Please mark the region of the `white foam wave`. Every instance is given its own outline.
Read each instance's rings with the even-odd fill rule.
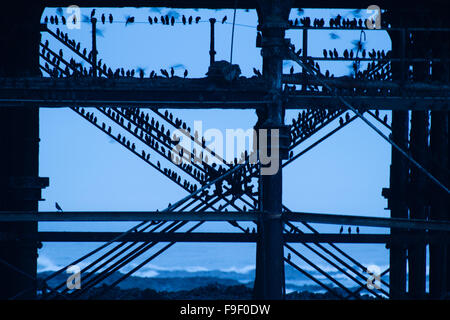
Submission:
[[[256,269],[254,265],[248,265],[240,268],[234,266],[229,268],[221,269],[219,269],[219,271],[226,272],[233,272],[241,274],[246,274]]]
[[[62,266],[60,266],[54,263],[51,259],[46,256],[40,254],[37,260],[37,271],[40,272],[51,271],[55,271],[59,270]]]

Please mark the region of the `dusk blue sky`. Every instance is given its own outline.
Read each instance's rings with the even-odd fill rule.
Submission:
[[[50,186],[43,191],[44,200],[38,208],[42,211],[55,211],[55,200],[67,211],[142,211],[162,209],[186,196],[186,192],[68,108],[40,108],[40,177],[50,177]],[[283,173],[283,203],[293,211],[348,214],[367,216],[389,217],[386,201],[381,195],[381,189],[389,185],[390,145],[359,119],[348,126],[288,166]],[[98,24],[101,35],[97,40],[99,58],[114,70],[119,67],[144,69],[147,77],[151,70],[170,69],[173,65],[177,75],[181,76],[185,68],[189,70],[189,77],[204,77],[209,65],[209,17],[216,17],[216,60],[229,60],[233,10],[182,10],[162,8],[113,8],[97,8],[97,16],[113,14],[115,23]],[[250,268],[254,264],[255,246],[247,244],[178,244],[151,263],[155,266],[169,268],[201,267],[206,269],[231,268],[241,269]],[[253,67],[262,70],[260,49],[255,47],[257,18],[255,10],[237,10],[233,62],[239,65],[244,76],[251,77]],[[202,120],[204,129],[252,128],[256,121],[255,111],[216,110],[172,110],[175,116],[180,117],[192,127],[194,120]],[[76,243],[45,243],[39,258],[40,270],[53,269],[57,265],[65,265],[99,244]],[[352,41],[360,39],[360,31],[333,32],[327,31],[311,31],[309,38],[309,54],[321,57],[323,48],[336,48],[341,54],[345,48],[354,48]],[[388,252],[383,245],[339,245],[364,263],[384,266],[388,264]],[[39,223],[39,230],[75,231],[102,230],[123,230],[137,223]],[[148,25],[147,15],[160,17],[161,14],[202,16],[200,23],[184,26],[179,22],[174,26]],[[366,31],[365,48],[390,50],[390,39],[384,31]],[[328,19],[339,14],[353,18],[354,10],[306,10],[302,14],[293,8],[291,18],[306,16]],[[91,24],[83,22],[80,30],[62,30],[90,50]],[[350,73],[349,64],[344,62],[322,63],[321,70],[328,69],[337,76]],[[227,223],[207,223],[197,231],[235,231]],[[301,46],[301,30],[291,30],[286,33],[298,50]],[[42,33],[42,42],[49,38],[50,46],[56,52],[62,47],[46,33]],[[338,232],[339,226],[316,226],[322,232]],[[284,70],[287,74],[292,65],[297,73],[301,68],[293,62],[285,61]],[[299,111],[286,111],[285,123],[289,124]],[[387,229],[363,228],[360,232],[386,232]],[[135,16],[136,23],[125,26],[126,16]],[[56,14],[56,8],[45,9],[43,17]],[[82,15],[90,16],[91,8],[82,8]],[[229,18],[226,24],[219,23],[225,14]],[[64,50],[64,56],[70,60],[70,50]],[[319,133],[310,141],[313,142],[324,133]],[[320,259],[304,253],[319,263]],[[50,29],[56,31],[56,26],[48,24]],[[387,135],[386,128],[379,126]],[[299,148],[308,146],[308,141]]]

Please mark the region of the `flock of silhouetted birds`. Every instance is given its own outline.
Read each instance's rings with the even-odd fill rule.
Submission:
[[[147,20],[150,25],[161,23],[162,25],[173,26],[178,22],[176,16],[162,15],[160,16],[148,16]],[[47,15],[44,19],[44,24],[49,24],[47,23],[58,25],[60,21],[64,25],[66,25],[66,18],[62,15],[59,19],[57,15],[53,16],[53,15],[49,17]],[[195,17],[182,15],[181,20],[182,25],[190,25],[194,23],[198,24],[201,20],[200,16]],[[110,13],[107,17],[103,12],[99,20],[104,24],[108,22],[111,24],[114,22],[114,16]],[[128,16],[125,20],[125,26],[130,24],[135,23],[135,16]],[[93,9],[90,16],[91,20],[95,18],[96,13],[96,9]],[[220,20],[223,25],[227,20],[227,16],[225,16]],[[77,22],[75,14],[72,19],[72,23],[76,24]]]
[[[292,141],[303,138],[308,137],[317,131],[318,126],[320,126],[325,121],[329,119],[333,119],[339,112],[339,110],[331,110],[325,109],[323,110],[319,110],[313,111],[311,110],[299,112],[297,119],[292,119],[292,124],[290,132]]]
[[[343,225],[342,227],[341,225],[339,232],[341,234],[343,233],[344,229]],[[347,230],[348,234],[351,234],[352,231],[350,226]],[[360,231],[359,227],[356,227],[356,233],[359,234],[360,232]]]
[[[332,28],[349,29],[357,29],[364,28],[364,21],[361,19],[352,18],[354,19],[344,19],[338,14],[335,18],[331,18],[329,21],[328,27]],[[289,26],[298,26],[318,28],[325,28],[325,19],[321,18],[321,19],[316,18],[311,22],[311,17],[305,17],[293,20],[289,20]]]
[[[339,56],[339,54],[335,47],[334,50],[331,50],[323,49],[323,56],[324,58],[333,59],[357,59],[356,55],[353,50],[344,49],[342,56]],[[391,57],[391,52],[390,50],[386,52],[383,50],[378,50],[376,51],[373,49],[374,50],[367,52],[364,48],[361,52],[361,56],[364,60],[367,57],[373,60],[377,60],[388,59]]]
[[[291,226],[290,230],[287,232],[292,233],[300,233],[300,230],[294,226]],[[339,234],[343,234],[344,230],[344,226],[341,226],[339,232]],[[347,229],[348,234],[351,234],[352,232],[352,228],[349,226]],[[357,226],[355,230],[357,235],[358,234],[360,233],[360,230],[358,226]],[[289,253],[287,259],[289,260],[291,259],[291,255]]]
[[[368,56],[374,61],[368,62],[366,69],[362,70],[357,70],[355,61],[353,65],[354,73],[349,76],[351,77],[363,80],[363,79],[370,80],[384,80],[389,79],[390,75],[391,67],[384,59],[389,59],[391,55],[391,51],[385,52],[384,50],[378,51],[373,50],[368,52]],[[314,62],[313,58],[307,58],[304,62],[317,72],[321,72],[319,62]],[[338,59],[339,57],[338,53],[336,49],[327,51],[326,49],[323,49],[323,54],[325,58],[330,57]],[[352,50],[345,50],[343,55],[345,59],[352,59],[354,56]],[[326,70],[324,74],[324,78],[334,78],[334,74],[331,74],[329,70]],[[296,87],[292,86],[286,85],[285,91],[295,91]],[[308,88],[319,91],[318,86],[308,86]],[[290,69],[290,74],[294,76],[294,69],[292,65]],[[254,69],[254,74],[260,76],[259,70]],[[362,54],[365,59],[366,56],[366,51],[363,49]],[[322,90],[326,91],[324,87]],[[375,61],[376,60],[382,60],[380,61]],[[296,48],[291,45],[291,47]]]
[[[145,71],[141,68],[129,70],[122,68],[116,68],[114,71],[99,59],[96,63],[96,70],[109,78],[129,77],[133,77],[137,76],[142,79],[146,76]],[[67,33],[62,32],[57,27],[56,32],[57,37],[65,44],[87,60],[93,63],[94,57],[93,53],[85,48],[81,51],[81,43],[69,38]],[[76,62],[71,58],[68,66],[65,67],[65,75],[75,76],[94,76],[94,71],[93,67],[87,68]],[[323,49],[323,57],[329,59],[357,59],[353,50],[345,49],[341,57],[335,48],[332,50]],[[391,51],[386,52],[383,50],[374,50],[366,52],[364,48],[361,52],[362,59],[367,57],[373,60],[380,60],[389,59],[391,55]],[[175,71],[172,66],[168,72],[166,69],[160,69],[160,76],[156,71],[152,70],[148,75],[149,78],[154,79],[160,77],[171,78],[175,77]],[[369,63],[368,69],[364,71],[357,71],[356,78],[362,79],[366,77],[374,67]],[[387,78],[382,69],[379,74],[375,73],[368,79],[382,80]],[[59,49],[59,56],[53,57],[52,62],[58,66],[63,58],[63,52]],[[311,60],[306,61],[317,70],[320,71],[320,64]],[[261,72],[255,68],[252,69],[256,77],[262,77]],[[41,54],[45,56],[45,51],[48,46],[48,41],[47,39]],[[326,78],[334,76],[327,69],[324,74]],[[62,76],[62,73],[53,70],[53,76]],[[188,77],[188,71],[186,68],[183,73],[183,78]],[[46,54],[47,59],[50,60],[50,54],[48,51]],[[297,51],[297,55],[301,55],[301,49]],[[291,67],[291,74],[293,74],[293,70]]]
[[[333,120],[343,111],[335,110],[329,110],[327,109],[314,111],[309,109],[310,110],[299,112],[297,119],[292,119],[292,124],[290,132],[292,141],[308,137],[315,133],[318,129],[324,122]],[[382,122],[388,126],[388,116],[386,113],[383,118],[380,117],[379,110],[375,110],[374,116]],[[339,125],[343,126],[351,120],[349,113],[345,113],[344,117],[339,117]],[[293,155],[291,150],[290,157],[291,159]]]
[[[134,152],[143,159],[150,163],[150,154],[142,150],[140,154],[136,151],[136,145],[124,136],[119,133],[117,137],[113,135],[111,126],[106,127],[106,125],[103,121],[101,128],[117,141]],[[182,184],[181,182],[182,178],[173,170],[165,168],[161,168],[161,164],[158,160],[155,166],[164,174],[182,186],[187,190],[194,193],[197,189],[197,185],[190,182],[185,179]],[[155,150],[160,150],[160,146],[157,140],[150,137],[150,127],[154,130],[158,130],[158,134],[162,136],[163,126],[159,128],[159,122],[153,122],[153,124],[146,127],[140,134],[141,138],[145,136],[144,140],[145,140],[147,144]],[[180,164],[180,166],[183,170],[193,176],[202,183],[204,183],[206,177],[204,173],[187,163]],[[118,123],[124,126],[124,117],[117,112],[115,112],[109,108],[103,108],[108,115]],[[97,117],[94,116],[93,112],[87,112],[82,108],[75,107],[74,109],[91,122],[95,124],[97,123]],[[162,154],[170,159],[170,154],[171,150],[168,150],[168,155]],[[137,126],[134,131],[137,135],[138,130]],[[161,152],[165,152],[162,145],[161,147]],[[127,128],[131,128],[129,122]],[[122,108],[123,112],[127,108]]]
[[[170,144],[178,142],[170,139],[170,130],[165,131],[164,125],[160,125],[158,121],[141,111],[137,108],[122,108],[118,109],[106,108],[101,108],[109,117],[145,142],[149,146],[167,159],[173,161],[174,153]],[[203,157],[203,150],[197,158],[195,148],[191,154],[191,158],[193,165],[187,162],[177,161],[179,167],[184,171],[193,177],[203,185],[208,181],[218,177],[226,172],[225,168],[214,163],[209,165],[207,156]],[[231,186],[227,193],[234,195],[236,199],[243,192],[252,192],[251,180],[250,176],[245,174],[246,169],[249,173],[251,169],[249,162],[244,167],[244,175],[240,174],[230,175],[226,180]],[[131,150],[143,159],[150,163],[150,154],[142,150],[140,154],[136,151],[136,145],[120,133],[116,136],[113,135],[111,125],[107,129],[104,121],[100,127],[117,141]],[[197,189],[197,185],[191,183],[172,170],[167,168],[161,168],[161,164],[158,160],[155,166],[168,177],[189,191],[194,193]],[[97,125],[97,118],[93,112],[86,112],[84,108],[74,107],[74,109],[91,122]],[[173,119],[173,115],[166,111],[164,116],[174,122],[179,126],[189,129],[184,122],[177,118]],[[220,195],[224,194],[222,183],[216,184],[215,194]],[[246,152],[241,155],[241,160],[235,159],[234,165],[238,164],[249,157]],[[178,157],[183,158],[183,148],[178,148]],[[131,122],[141,125],[140,128],[136,125],[133,131]],[[202,146],[204,146],[205,141],[203,137]],[[196,165],[199,162],[203,167]]]
[[[329,28],[344,29],[360,29],[365,27],[364,20],[360,18],[346,19],[339,15],[336,16],[336,17],[329,19],[328,26]],[[302,18],[297,18],[293,20],[289,20],[289,26],[298,26],[318,28],[325,28],[325,18],[316,18],[312,21],[310,17],[304,17]],[[175,16],[165,15],[158,16],[148,16],[147,20],[150,25],[161,23],[162,25],[173,26],[179,22]],[[63,15],[58,18],[58,15],[44,17],[44,23],[49,24],[47,23],[58,25],[61,21],[61,24],[65,25],[67,21]],[[189,16],[181,15],[181,23],[184,25],[190,25],[194,23],[198,24],[201,20],[201,16]],[[101,24],[104,24],[108,22],[111,24],[114,22],[114,18],[112,14],[106,15],[103,12],[100,17]],[[135,23],[135,16],[127,16],[125,20],[125,26]],[[91,20],[95,18],[96,12],[94,8],[91,12]],[[225,16],[220,20],[223,25],[227,20],[227,16]],[[76,24],[77,22],[75,14],[72,18],[72,23]]]
[[[96,64],[96,69],[101,73],[109,78],[134,77],[138,75],[142,80],[145,76],[145,72],[142,68],[138,68],[137,73],[135,69],[127,70],[123,68],[118,68],[114,71],[99,59]],[[57,28],[56,33],[57,37],[65,44],[81,55],[87,60],[93,63],[93,56],[92,51],[87,52],[85,47],[81,52],[81,44],[68,38],[68,34],[62,32]],[[65,74],[75,77],[78,76],[93,76],[94,70],[91,66],[89,69],[83,67],[81,63],[77,63],[72,57],[65,69]],[[173,67],[171,67],[169,72],[165,69],[160,69],[161,75],[153,70],[149,73],[148,78],[155,79],[159,77],[171,78],[175,77],[175,71]],[[59,67],[60,62],[63,60],[63,52],[61,49],[58,54],[54,55],[52,60],[53,64]],[[41,54],[45,56],[50,60],[50,52],[48,48],[49,43],[46,39]],[[188,77],[188,71],[186,68],[183,73],[183,78]],[[59,75],[63,75],[58,73]]]

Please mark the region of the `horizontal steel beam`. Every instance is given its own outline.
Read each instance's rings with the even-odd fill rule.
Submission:
[[[381,243],[379,244],[385,243],[389,244],[391,240],[391,235],[387,234],[344,234],[322,233],[318,234],[312,233],[305,233],[301,234],[284,234],[284,241],[288,243],[362,243]],[[414,233],[405,234],[396,236],[395,240],[405,243],[448,243],[450,244],[450,237],[442,235],[422,235],[420,236]]]
[[[196,79],[184,79],[177,77],[168,79],[164,78],[150,79],[124,78],[114,79],[85,77],[87,78],[0,78],[0,107],[69,107],[78,106],[89,107],[108,106],[192,109],[218,108],[231,109],[250,109],[261,108],[272,101],[272,96],[269,92],[267,82],[262,78],[241,78],[231,83],[204,78]],[[336,92],[357,108],[395,110],[450,110],[450,92],[446,90],[438,90],[438,86],[421,84],[400,85],[388,82],[385,86],[393,86],[397,89],[392,91],[398,92],[387,96],[380,93],[359,93],[349,88],[361,89],[362,84],[350,79],[340,79],[338,83],[342,88]],[[342,103],[334,96],[323,92],[295,91],[285,95],[284,106],[289,109],[314,108],[324,109],[335,108],[343,108]],[[369,89],[373,88],[372,84],[367,83]],[[331,79],[327,81],[338,81]]]
[[[84,212],[0,212],[0,222],[11,221],[104,221],[256,221],[260,219],[262,215],[258,212],[230,212],[226,213],[210,212],[160,212],[156,211],[142,212],[131,211],[127,212],[112,212],[108,211]],[[431,230],[450,231],[450,221],[440,221],[413,219],[389,218],[348,215],[316,213],[294,212],[289,212],[282,215],[283,219],[293,222],[306,222],[324,224],[366,226],[371,227],[415,229],[420,230],[426,229]]]
[[[309,74],[296,73],[294,74],[282,74],[282,80],[284,83],[297,84],[305,84],[321,86],[325,83],[330,86],[336,88],[359,89],[363,90],[378,89],[384,89],[395,90],[401,92],[412,93],[416,91],[421,92],[450,92],[450,84],[447,82],[406,82],[386,80],[385,81],[379,80],[369,80],[357,79],[347,76],[328,78],[320,78],[320,80],[316,77]]]
[[[402,111],[412,110],[415,111],[424,111],[428,110],[435,111],[450,111],[450,96],[407,96],[385,96],[366,94],[338,94],[350,104],[359,109],[364,109],[368,110],[373,109],[383,110]],[[314,92],[303,93],[301,90],[289,95],[286,100],[285,105],[287,109],[296,109],[300,108],[317,109],[340,109],[344,108],[342,102],[332,95]]]
[[[401,228],[422,230],[425,229],[431,230],[450,231],[450,221],[439,221],[415,219],[389,218],[374,217],[347,215],[314,213],[290,212],[283,214],[284,219],[293,222],[307,222],[323,224],[346,225],[394,228]]]
[[[99,211],[95,212],[40,212],[36,213],[22,212],[0,212],[0,221],[38,221],[42,222],[59,221],[143,221],[254,221],[258,220],[258,214],[253,212],[231,213],[203,212],[161,212],[157,211],[141,212],[130,211],[128,212],[118,212]]]
[[[0,106],[25,106],[56,107],[79,106],[87,107],[110,106],[137,107],[193,108],[233,108],[238,109],[253,108],[259,104],[267,104],[270,100],[266,90],[267,86],[265,81],[261,79],[240,79],[233,82],[215,81],[207,78],[193,79],[185,79],[177,77],[172,78],[142,79],[127,77],[116,79],[85,77],[83,78],[0,78]]]
[[[37,240],[44,242],[104,242],[112,241],[121,242],[224,242],[237,243],[256,242],[258,235],[250,233],[206,233],[200,232],[196,233],[192,232],[188,233],[180,232],[169,233],[151,232],[135,232],[126,234],[118,240],[114,240],[123,233],[117,232],[39,232],[37,236]]]
[[[14,241],[21,240],[33,240],[45,242],[107,242],[111,241],[118,242],[208,242],[243,243],[252,243],[258,240],[258,233],[218,233],[196,232],[187,233],[181,232],[170,233],[150,232],[133,232],[125,234],[118,232],[51,232],[40,232],[34,235],[28,235],[18,239],[14,237]],[[391,239],[390,234],[317,234],[313,233],[293,234],[283,234],[284,242],[291,243],[379,243],[389,243]],[[399,239],[404,243],[419,242],[426,243],[434,242],[443,243],[450,243],[450,237],[435,235],[419,235],[412,233],[396,236],[397,242]],[[0,233],[0,243],[7,245],[8,242],[13,240],[8,238],[9,233]]]

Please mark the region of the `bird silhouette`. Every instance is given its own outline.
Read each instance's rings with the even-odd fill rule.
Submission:
[[[291,255],[292,254],[288,253],[287,258],[288,261],[292,260],[291,259]]]
[[[351,234],[351,227],[348,227],[348,234]]]
[[[325,49],[323,49],[323,54],[324,58],[327,58],[327,50]]]
[[[171,20],[170,22],[171,24],[173,26],[175,22],[175,19],[172,15]]]
[[[101,17],[102,24],[105,24],[106,19],[104,13],[103,13]]]
[[[162,75],[163,75],[168,78],[169,78],[169,76],[168,72],[164,69],[160,69]]]
[[[343,54],[344,58],[347,59],[349,58],[349,53],[347,49],[346,48]]]
[[[91,12],[91,17],[92,19],[95,15],[95,10],[94,8]]]
[[[334,55],[334,58],[338,58],[338,56],[339,56],[337,51],[335,47],[333,51]]]
[[[192,24],[193,18],[191,15],[188,20],[188,23],[191,24]]]
[[[152,16],[148,16],[148,20],[149,24],[153,24],[153,21],[151,17]]]
[[[170,70],[171,74],[171,77],[175,76],[174,75],[174,69],[175,68],[171,67],[171,72]]]
[[[294,72],[294,68],[292,65],[290,69],[290,74],[292,75]]]
[[[343,226],[341,226],[339,232],[341,235],[343,232]]]
[[[225,15],[222,20],[222,24],[224,24],[227,20],[227,16]]]
[[[182,21],[183,25],[185,25],[187,21],[185,15],[182,16]]]
[[[200,21],[201,17],[199,16],[197,16],[195,20],[195,23],[198,23]]]
[[[360,230],[358,226],[356,229],[356,233],[359,234]]]
[[[112,14],[109,14],[109,23],[113,24],[111,23],[113,23],[113,18]]]
[[[134,23],[135,19],[135,17],[133,16],[131,16],[127,18],[126,21],[125,25],[127,26],[129,23]]]
[[[262,75],[260,71],[255,68],[253,68],[253,72],[256,76],[261,77]]]
[[[184,74],[184,78],[186,78],[188,74],[188,70],[186,69],[185,68]]]
[[[63,212],[62,208],[60,206],[57,202],[55,202],[55,206],[58,212]]]

